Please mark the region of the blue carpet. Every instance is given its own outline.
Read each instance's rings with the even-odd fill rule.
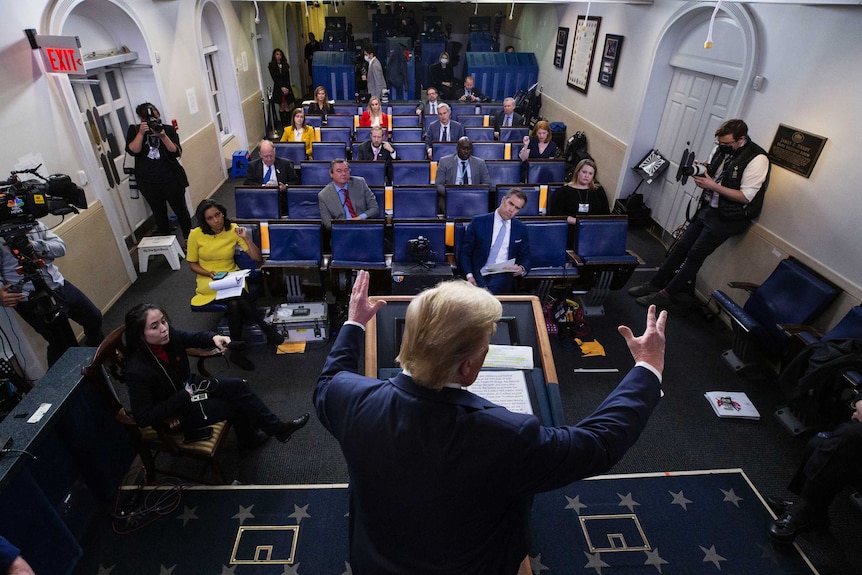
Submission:
[[[608,476],[579,482],[535,497],[533,509],[533,543],[530,559],[534,575],[595,574],[601,575],[730,573],[766,575],[815,573],[795,546],[775,544],[766,533],[771,515],[741,469],[704,472]],[[84,555],[75,572],[80,575],[349,575],[347,531],[347,491],[344,485],[322,486],[203,487],[185,488],[180,491],[146,490],[136,503],[154,511],[96,525],[84,544]]]

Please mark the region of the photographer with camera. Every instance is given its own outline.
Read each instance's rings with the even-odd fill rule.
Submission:
[[[748,127],[742,119],[731,119],[723,122],[715,132],[715,146],[708,162],[690,167],[692,178],[697,186],[703,190],[698,212],[672,247],[667,257],[651,280],[628,290],[640,305],[647,306],[654,304],[659,308],[682,313],[687,312],[692,302],[684,293],[694,281],[697,273],[707,257],[729,238],[746,230],[751,220],[759,215],[768,183],[770,166],[766,152],[748,138]]]
[[[78,343],[68,320],[72,319],[83,327],[87,345],[96,348],[103,339],[102,326],[102,314],[86,295],[65,278],[54,263],[54,259],[66,255],[66,245],[61,238],[49,230],[40,222],[35,222],[25,236],[33,250],[33,266],[22,266],[22,262],[13,252],[6,239],[0,239],[0,300],[5,307],[13,307],[24,320],[48,342],[47,359],[49,367],[55,363],[69,347],[76,347]],[[31,269],[22,277],[17,270],[22,267]],[[16,252],[25,251],[14,247]]]
[[[130,125],[127,135],[126,151],[135,157],[135,176],[140,190],[152,210],[159,234],[170,235],[171,231],[166,204],[170,205],[176,215],[184,238],[187,238],[191,228],[191,220],[185,199],[185,189],[189,184],[185,171],[178,161],[182,154],[182,150],[176,130],[172,126],[162,124],[159,110],[152,103],[146,102],[137,106],[136,113],[141,120],[140,126]]]

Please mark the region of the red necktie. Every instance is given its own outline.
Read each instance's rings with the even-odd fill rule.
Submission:
[[[348,194],[348,192],[345,188],[343,191],[345,201],[344,203],[351,217],[351,218],[355,218],[357,214],[355,212]]]

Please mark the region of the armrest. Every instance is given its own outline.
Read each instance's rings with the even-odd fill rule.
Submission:
[[[205,362],[208,358],[215,357],[224,357],[221,351],[214,347],[209,349],[197,348],[189,348],[185,351],[189,357],[197,357],[197,370],[199,374],[205,377],[210,377],[211,373],[205,368]]]
[[[759,284],[748,282],[739,282],[736,281],[732,282],[728,282],[728,286],[732,288],[741,289],[745,290],[749,292],[752,292],[758,288]]]
[[[823,334],[814,327],[806,324],[787,324],[779,323],[778,326],[787,336],[798,336],[804,333],[808,333],[812,335],[818,340],[822,338]]]
[[[641,256],[632,250],[627,249],[626,251],[628,255],[635,257],[638,261],[638,265],[645,265],[645,261]]]
[[[584,262],[574,250],[567,250],[566,252],[568,257],[576,266],[580,266],[584,265]]]

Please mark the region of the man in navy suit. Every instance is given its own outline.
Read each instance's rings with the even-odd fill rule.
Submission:
[[[474,217],[466,228],[459,254],[459,262],[468,282],[479,287],[487,288],[490,292],[497,295],[514,293],[515,278],[526,275],[530,268],[530,251],[526,224],[514,218],[527,202],[527,195],[521,188],[512,187],[502,199],[499,208],[493,212]],[[499,265],[512,259],[516,260],[513,266],[504,266],[507,271],[495,273],[488,270],[488,266]]]
[[[463,126],[458,122],[451,119],[451,109],[447,103],[441,103],[437,109],[438,120],[430,124],[425,134],[426,149],[428,158],[432,158],[432,142],[439,141],[458,141],[464,134]]]
[[[279,199],[281,214],[287,214],[287,206],[286,193],[287,185],[300,183],[290,159],[278,158],[275,154],[274,144],[269,140],[264,139],[260,142],[259,149],[260,158],[249,163],[243,184],[253,186],[277,186],[279,190]]]
[[[381,380],[357,375],[366,324],[386,302],[367,300],[368,272],[359,271],[351,296],[347,320],[338,334],[315,389],[314,400],[319,419],[338,441],[348,465],[350,480],[350,568],[355,575],[435,574],[514,575],[528,552],[531,496],[609,470],[636,441],[660,398],[664,356],[666,311],[657,317],[654,305],[647,312],[645,334],[636,338],[628,327],[619,326],[636,363],[620,384],[592,414],[574,426],[544,428],[535,416],[513,413],[466,390],[478,376],[503,306],[488,292],[456,279],[420,293],[408,306],[398,361],[404,371],[393,379]]]

